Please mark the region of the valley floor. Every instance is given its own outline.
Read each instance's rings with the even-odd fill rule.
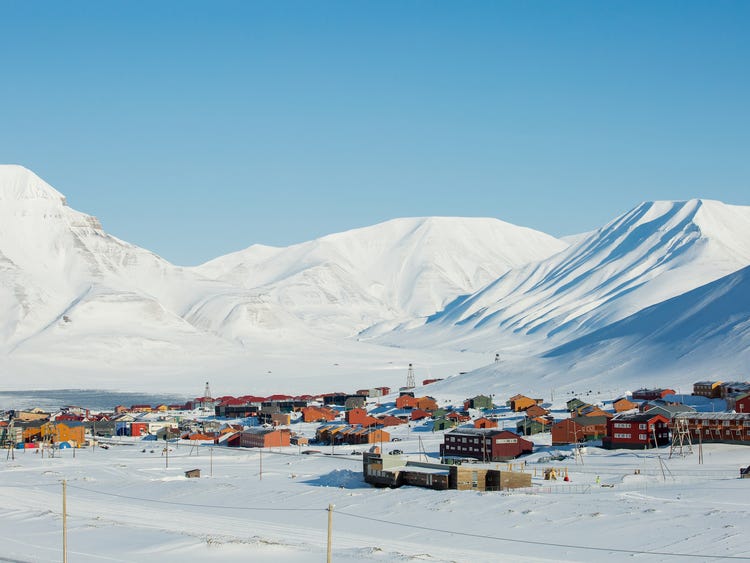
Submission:
[[[245,561],[249,558],[287,562],[325,561],[329,503],[333,505],[333,562],[374,561],[487,562],[501,559],[517,561],[699,561],[750,560],[750,479],[739,480],[739,468],[750,464],[750,448],[745,446],[703,445],[704,464],[698,464],[698,453],[668,459],[668,451],[606,451],[589,446],[582,458],[538,463],[539,459],[571,450],[544,445],[547,438],[535,437],[539,447],[526,461],[526,470],[533,473],[534,492],[523,490],[512,492],[435,491],[416,488],[375,489],[362,482],[362,456],[350,453],[362,446],[337,446],[332,455],[329,447],[310,446],[321,451],[306,455],[297,447],[267,451],[201,447],[185,443],[174,445],[167,461],[161,445],[123,444],[104,449],[60,450],[54,459],[27,451],[15,451],[15,459],[0,458],[0,561],[42,562],[62,561],[62,479],[67,481],[68,559],[77,563],[137,561],[157,556],[160,562]],[[411,459],[419,458],[420,445],[433,456],[443,435],[402,429],[401,443],[385,445],[385,452],[398,447]],[[571,481],[544,481],[541,475],[550,462],[569,474]],[[198,467],[203,473],[199,479],[186,479],[183,472]]]

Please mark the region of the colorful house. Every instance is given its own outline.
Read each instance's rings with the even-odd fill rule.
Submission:
[[[533,451],[533,443],[508,430],[486,429],[470,429],[455,429],[445,434],[443,443],[440,448],[441,457],[451,456],[472,458],[484,461],[505,461]]]
[[[606,434],[608,417],[576,417],[562,420],[552,425],[551,429],[552,445],[557,445],[572,444],[592,440],[597,440],[603,438]]]
[[[722,381],[714,380],[709,380],[705,381],[701,381],[693,383],[693,395],[702,396],[708,398],[720,398],[722,389],[721,390]]]
[[[300,408],[300,412],[302,413],[303,422],[328,422],[338,418],[338,412],[328,408],[312,406]]]
[[[361,408],[355,408],[346,412],[345,417],[347,424],[354,425],[360,425],[364,427],[379,425],[380,421],[376,418],[369,415],[365,409]]]
[[[464,402],[464,410],[473,409],[477,409],[484,410],[493,408],[493,402],[491,397],[483,395],[478,395],[465,401]]]
[[[490,419],[485,417],[481,417],[474,421],[474,428],[482,429],[487,428],[497,428],[498,424],[497,420]]]
[[[617,449],[621,448],[634,449],[640,449],[669,444],[669,419],[662,414],[652,414],[647,412],[634,414],[620,414],[608,420],[607,429],[607,435],[603,439],[602,444],[605,449]]]
[[[638,408],[638,404],[623,397],[613,401],[613,407],[616,413],[624,412]]]
[[[288,429],[277,429],[257,428],[248,428],[240,433],[240,447],[255,447],[264,448],[289,446],[291,433]]]
[[[509,405],[511,409],[515,412],[520,412],[525,410],[532,406],[542,403],[542,399],[534,399],[527,397],[523,395],[517,395],[509,399]]]

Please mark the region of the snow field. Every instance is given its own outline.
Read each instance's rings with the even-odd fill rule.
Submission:
[[[569,448],[544,446],[549,437],[536,438],[538,450],[526,459],[526,469],[537,473],[533,480],[536,492],[483,493],[467,491],[433,491],[409,487],[394,490],[370,488],[361,478],[361,456],[350,454],[364,446],[336,446],[330,456],[330,446],[290,447],[274,451],[232,450],[184,443],[172,446],[167,467],[161,444],[115,445],[109,449],[63,450],[54,459],[27,452],[16,452],[16,459],[0,461],[0,535],[5,559],[23,561],[61,561],[61,479],[68,481],[68,556],[75,561],[133,561],[156,556],[163,562],[243,561],[250,557],[283,561],[325,561],[327,506],[333,503],[333,561],[480,561],[617,561],[750,560],[748,481],[738,479],[739,467],[750,464],[750,449],[742,446],[704,445],[704,465],[697,465],[697,454],[667,459],[668,451],[606,451],[590,446],[582,457],[536,464],[539,457],[571,453]],[[386,450],[401,448],[410,459],[419,459],[421,449],[434,456],[443,436],[414,427],[394,431],[401,441],[384,445]],[[543,469],[551,463],[569,474],[571,482],[542,480]],[[185,479],[184,470],[201,468],[200,479]],[[301,454],[306,449],[320,450],[320,454]]]

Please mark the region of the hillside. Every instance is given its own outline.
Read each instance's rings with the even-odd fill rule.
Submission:
[[[709,370],[735,374],[747,359],[747,268],[750,262],[750,208],[703,200],[643,203],[597,230],[565,241],[494,219],[439,217],[397,219],[283,248],[253,246],[194,268],[179,268],[151,252],[107,234],[96,218],[69,208],[64,196],[22,166],[0,166],[0,368],[5,388],[84,387],[173,391],[187,383],[193,389],[209,378],[230,392],[249,387],[259,392],[314,391],[403,384],[407,363],[416,365],[418,379],[468,374],[439,383],[434,392],[458,394],[533,384],[548,388],[575,382],[607,387],[667,375],[709,377]],[[498,353],[502,362],[490,364]]]
[[[717,201],[691,200],[682,202],[651,202],[642,204],[548,259],[512,270],[473,295],[457,299],[440,312],[428,318],[416,329],[397,330],[379,340],[384,343],[405,342],[419,346],[451,345],[463,348],[488,351],[499,347],[514,349],[531,343],[536,348],[549,348],[599,329],[648,307],[684,293],[750,265],[750,207],[727,205]]]
[[[494,219],[474,218],[431,217],[397,219],[369,227],[331,235],[286,248],[253,246],[243,251],[218,258],[195,269],[202,275],[252,290],[297,316],[307,325],[333,336],[349,336],[380,322],[406,320],[435,313],[457,296],[472,293],[512,268],[548,257],[566,248],[566,244],[548,235]]]

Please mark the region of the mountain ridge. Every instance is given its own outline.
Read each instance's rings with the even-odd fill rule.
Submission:
[[[740,293],[747,287],[745,269],[750,263],[750,207],[700,200],[643,202],[595,231],[559,240],[543,233],[490,218],[429,217],[401,218],[285,247],[252,246],[192,268],[175,266],[157,255],[106,233],[96,218],[70,208],[62,194],[22,166],[0,166],[0,315],[0,369],[32,374],[37,382],[50,381],[50,369],[81,381],[108,381],[107,385],[166,385],[191,377],[266,385],[297,381],[321,390],[355,378],[357,386],[396,383],[407,363],[425,364],[427,378],[469,372],[442,385],[444,389],[480,391],[499,377],[496,365],[478,369],[500,353],[516,378],[535,371],[538,382],[571,377],[593,380],[614,374],[627,379],[619,354],[639,355],[639,370],[650,361],[664,374],[680,362],[670,344],[648,330],[634,348],[626,348],[634,337],[625,330],[640,317],[646,325],[656,322],[653,311],[695,311],[694,319],[683,327],[699,327],[701,317],[717,327],[711,334],[685,328],[686,345],[677,329],[670,336],[676,347],[695,345],[694,365],[706,365],[713,345],[744,359],[750,344],[743,318],[731,319],[731,299],[719,295],[736,274]],[[609,352],[589,359],[584,351],[604,342]],[[727,369],[735,370],[737,362],[719,359]]]

